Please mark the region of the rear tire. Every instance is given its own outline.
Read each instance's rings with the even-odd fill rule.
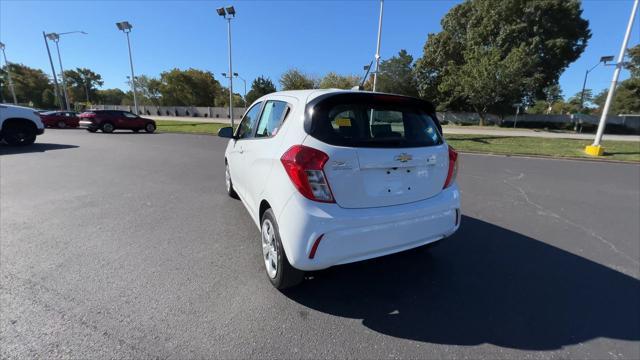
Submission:
[[[304,278],[304,272],[295,268],[289,263],[280,239],[279,230],[275,217],[271,209],[267,209],[262,217],[261,224],[261,240],[263,259],[267,276],[272,285],[279,290],[281,290],[292,287],[301,283]]]
[[[152,123],[147,123],[145,126],[145,131],[148,133],[152,133],[156,130],[156,126]]]
[[[35,126],[30,123],[14,123],[6,124],[3,129],[3,134],[2,136],[6,143],[12,146],[25,146],[30,145],[34,143],[36,138],[36,130]]]
[[[102,126],[102,132],[107,133],[112,133],[115,129],[114,125],[110,123],[104,123]]]

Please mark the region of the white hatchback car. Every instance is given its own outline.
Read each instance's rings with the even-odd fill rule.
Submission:
[[[240,198],[261,232],[263,258],[268,278],[276,288],[281,289],[295,285],[302,281],[304,272],[377,257],[436,242],[454,233],[460,225],[460,194],[455,181],[458,155],[445,141],[433,106],[428,102],[404,96],[357,91],[325,90],[302,90],[271,93],[256,100],[244,115],[235,133],[228,127],[219,130],[219,136],[231,138],[225,151],[226,187],[229,195]]]

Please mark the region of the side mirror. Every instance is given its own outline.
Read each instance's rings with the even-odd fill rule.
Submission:
[[[233,128],[231,127],[224,127],[220,129],[219,128],[218,134],[217,132],[218,137],[225,138],[234,138],[233,133]]]

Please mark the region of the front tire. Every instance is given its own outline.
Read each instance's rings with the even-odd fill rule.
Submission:
[[[261,242],[263,259],[267,276],[272,285],[279,290],[281,290],[292,287],[301,283],[304,278],[304,272],[293,267],[288,260],[281,242],[278,225],[272,210],[268,208],[262,216],[261,225]]]
[[[225,182],[227,194],[231,197],[235,199],[239,199],[238,195],[234,189],[230,174],[228,163],[225,162]]]
[[[36,138],[36,127],[30,124],[18,123],[16,124],[7,124],[3,130],[3,138],[6,142],[8,144],[12,146],[25,146],[30,145],[34,143]]]
[[[145,131],[148,133],[152,133],[156,130],[156,126],[152,123],[147,123],[145,127]]]

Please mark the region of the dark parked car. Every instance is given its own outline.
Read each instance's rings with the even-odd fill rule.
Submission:
[[[68,111],[48,111],[44,112],[40,112],[40,116],[44,125],[47,127],[68,128],[68,127],[77,128],[79,125],[79,119],[76,112]]]
[[[118,129],[124,129],[136,132],[143,130],[149,133],[153,133],[156,128],[156,124],[154,120],[141,117],[130,112],[118,110],[89,110],[79,114],[80,122],[80,126],[87,129],[90,132],[96,132],[97,130],[101,130],[106,133],[110,133]]]

